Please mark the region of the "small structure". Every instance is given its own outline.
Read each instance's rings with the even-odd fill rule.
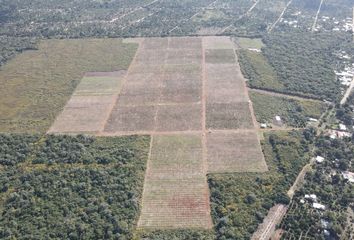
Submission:
[[[282,126],[283,122],[282,124],[282,120],[281,117],[277,115],[276,117],[275,115],[274,122],[273,123],[278,126]]]
[[[342,131],[346,131],[347,129],[347,127],[343,124],[339,124],[339,129]]]
[[[318,120],[314,118],[309,118],[309,121],[312,122],[318,122]]]
[[[261,125],[260,123],[260,127],[263,129],[267,128],[268,127],[266,123],[262,123]]]
[[[351,183],[354,183],[354,173],[352,172],[346,171],[342,173],[343,178],[347,180]]]
[[[328,130],[327,134],[328,134],[331,139],[337,139],[337,138],[341,139],[347,137],[351,137],[351,133],[346,131],[332,130]]]
[[[315,159],[317,163],[322,163],[324,160],[324,158],[320,156],[317,156]]]
[[[311,195],[305,194],[305,199],[311,199],[312,201],[316,201],[317,200],[317,196],[314,194],[309,194]]]
[[[260,53],[263,52],[259,49],[255,48],[248,48],[249,51],[258,52],[256,53]]]
[[[324,210],[327,208],[323,205],[318,203],[314,203],[312,204],[313,208],[320,210]]]

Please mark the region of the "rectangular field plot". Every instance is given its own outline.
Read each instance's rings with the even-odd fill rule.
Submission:
[[[100,131],[104,124],[104,122],[109,114],[110,109],[111,105],[114,101],[115,97],[112,95],[105,95],[103,96],[73,96],[69,101],[62,112],[57,118],[50,129],[48,133],[74,133],[87,132],[91,133]]]
[[[201,136],[197,135],[176,135],[174,136],[154,136],[152,144],[152,150],[145,179],[141,216],[138,222],[138,228],[197,228],[210,229],[212,226],[209,208],[208,186],[206,180],[204,167],[202,157],[202,145]]]
[[[121,85],[121,81],[117,81],[117,77],[123,77],[125,73],[126,72],[122,72],[120,75],[114,76],[86,76],[82,79],[80,83],[76,89],[74,95],[109,95],[114,94],[120,91]]]
[[[202,50],[200,49],[170,49],[167,51],[168,55],[166,60],[166,64],[201,64],[202,62]]]
[[[169,48],[176,49],[191,49],[195,50],[198,49],[202,49],[202,38],[198,37],[179,37],[177,38],[170,38],[169,44]]]
[[[209,129],[217,129],[221,130],[230,129],[254,129],[253,121],[249,106],[249,103],[238,103],[230,104],[216,103],[214,104],[207,104],[206,111],[206,127]]]
[[[126,71],[118,71],[114,72],[87,72],[77,87],[71,98],[67,103],[60,115],[58,116],[48,132],[51,133],[96,133],[102,130],[106,120],[110,113],[112,105],[115,101],[117,94],[120,92],[123,79],[126,75]]]
[[[141,45],[143,51],[145,49],[151,50],[149,49],[166,49],[168,46],[169,39],[167,38],[144,38],[144,39]]]
[[[125,87],[122,91],[119,97],[119,99],[117,103],[120,106],[134,106],[141,105],[139,106],[156,104],[159,102],[159,98],[160,90],[158,86],[159,85],[154,84],[134,83],[127,83]]]
[[[105,127],[105,132],[112,132],[133,131],[150,131],[154,130],[154,118],[156,110],[156,106],[121,106],[117,106],[113,109]]]
[[[217,132],[209,133],[207,136],[208,158],[208,173],[245,172],[263,172],[268,170],[257,135],[256,131],[247,131],[243,132],[239,132],[221,133]]]
[[[202,124],[201,119],[202,113],[202,109],[201,104],[183,104],[179,105],[166,105],[158,106],[157,122],[156,127],[156,131],[180,131],[197,130],[201,130]]]
[[[208,103],[229,103],[248,102],[249,99],[246,93],[244,79],[241,72],[236,64],[206,64],[207,93],[208,97]]]
[[[235,46],[233,42],[231,41],[229,37],[217,37],[212,36],[208,37],[203,37],[203,44],[205,49],[233,49]]]
[[[235,63],[235,56],[234,49],[206,49],[205,53],[206,63],[218,64]]]

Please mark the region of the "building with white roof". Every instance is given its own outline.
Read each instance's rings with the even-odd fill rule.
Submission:
[[[317,163],[322,163],[324,160],[324,158],[320,156],[317,156],[315,159]]]
[[[323,204],[315,203],[315,202],[312,204],[313,208],[320,210],[325,210],[326,208]]]

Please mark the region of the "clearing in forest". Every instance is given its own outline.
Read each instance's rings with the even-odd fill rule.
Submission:
[[[243,76],[240,70],[233,41],[227,37],[182,37],[180,38],[147,38],[138,40],[139,47],[131,64],[126,72],[119,74],[109,73],[114,78],[97,76],[92,73],[85,77],[52,128],[53,132],[58,132],[63,129],[67,132],[84,132],[107,136],[132,135],[152,135],[151,147],[142,200],[142,210],[138,224],[138,228],[197,228],[208,229],[212,228],[210,213],[208,187],[206,173],[243,172],[267,171],[267,167],[261,149],[255,127],[256,123]]]

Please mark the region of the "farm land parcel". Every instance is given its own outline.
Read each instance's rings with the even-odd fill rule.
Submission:
[[[212,222],[210,214],[209,194],[206,173],[242,172],[262,172],[268,170],[264,159],[255,126],[255,120],[243,77],[240,70],[233,42],[227,37],[182,37],[180,38],[147,38],[138,40],[139,46],[134,58],[126,71],[106,73],[87,73],[79,85],[61,114],[57,118],[49,132],[54,133],[87,133],[102,136],[151,135],[151,144],[142,200],[142,209],[137,228],[144,229],[189,228],[212,229]]]

